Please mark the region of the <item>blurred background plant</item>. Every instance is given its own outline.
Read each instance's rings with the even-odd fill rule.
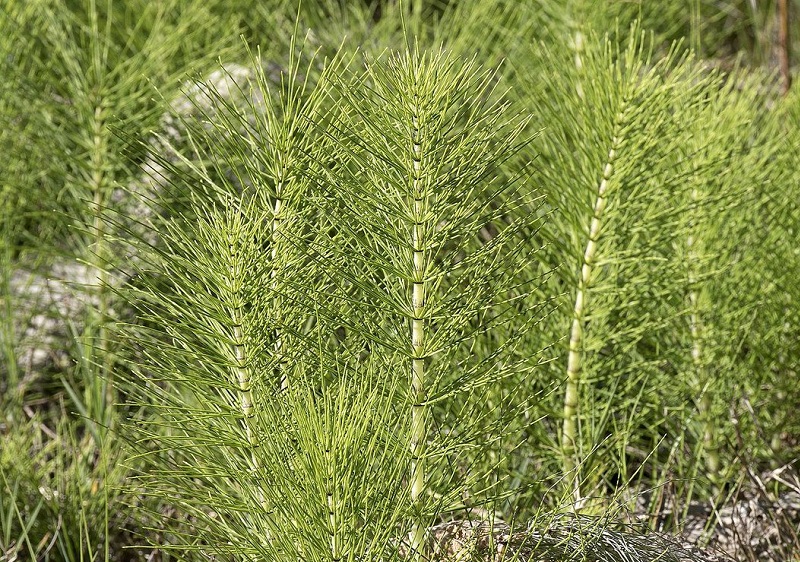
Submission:
[[[681,530],[698,503],[715,510],[741,496],[762,471],[797,466],[800,429],[797,422],[798,300],[798,95],[785,73],[800,36],[781,35],[782,12],[797,21],[797,1],[689,0],[648,2],[585,0],[318,1],[5,1],[0,18],[0,299],[0,559],[54,560],[199,557],[206,548],[246,559],[392,549],[402,554],[401,535],[455,517],[486,515],[524,523],[564,509],[598,515],[643,508],[648,528]],[[452,207],[426,232],[451,236],[458,220],[465,230],[425,263],[475,266],[466,256],[487,254],[513,232],[524,241],[524,257],[483,263],[486,285],[456,274],[429,281],[446,304],[426,321],[443,335],[433,348],[454,350],[447,360],[394,344],[413,332],[412,280],[405,293],[387,281],[423,247],[400,250],[401,235],[380,226],[386,196],[372,188],[415,166],[390,140],[403,127],[375,119],[399,85],[383,69],[388,49],[413,56],[444,51],[453,69],[471,62],[490,73],[491,88],[469,92],[470,80],[455,81],[439,101],[445,119],[463,94],[478,108],[507,104],[520,115],[522,145],[500,142],[506,121],[496,121],[486,143],[506,147],[475,181],[475,189],[490,189],[489,177],[514,189]],[[208,289],[222,284],[213,267],[248,270],[234,285],[224,335],[200,329],[222,298]],[[430,440],[423,493],[408,484],[414,407]],[[286,499],[324,491],[333,466],[364,479],[338,479],[335,513]],[[308,541],[279,531],[310,509],[317,519]],[[464,109],[440,137],[463,150],[474,141],[456,136],[473,117]],[[453,164],[457,151],[445,154],[440,173],[461,179],[475,160]],[[265,474],[264,460],[280,458],[283,470],[245,487],[241,474]],[[507,295],[495,317],[479,304],[492,290]],[[432,375],[408,397],[414,360]],[[340,428],[342,412],[364,412],[354,428]],[[763,493],[775,499],[788,488],[773,478]],[[220,436],[238,443],[235,454],[211,446]],[[240,353],[265,346],[275,353],[246,360]],[[391,323],[390,309],[407,315],[407,331]],[[241,246],[235,263],[223,261],[233,239]],[[366,488],[378,502],[366,507],[355,498]],[[371,263],[347,262],[347,256],[375,252]],[[222,391],[207,372],[232,378]],[[222,481],[229,495],[207,496]],[[191,366],[197,377],[175,378]],[[254,543],[255,534],[281,539]]]

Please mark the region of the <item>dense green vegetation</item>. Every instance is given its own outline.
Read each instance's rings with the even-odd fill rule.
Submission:
[[[0,560],[339,560],[443,558],[430,544],[429,529],[443,522],[471,519],[541,530],[574,514],[587,524],[566,534],[579,538],[618,527],[634,508],[642,518],[629,534],[681,530],[692,501],[722,506],[765,469],[795,470],[800,453],[799,362],[800,100],[796,88],[782,95],[776,4],[741,0],[618,1],[486,0],[383,2],[285,1],[5,0],[0,30]],[[564,560],[601,559],[588,539],[558,552]],[[781,495],[777,480],[763,493]],[[643,540],[641,560],[653,555]]]

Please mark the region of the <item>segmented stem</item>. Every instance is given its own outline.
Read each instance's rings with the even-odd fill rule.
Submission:
[[[692,341],[691,354],[693,368],[695,372],[696,389],[702,396],[698,405],[698,413],[703,426],[703,433],[704,455],[706,467],[712,480],[716,479],[719,474],[720,465],[719,456],[714,437],[714,429],[711,417],[711,397],[704,384],[707,380],[704,359],[702,313],[700,309],[699,297],[695,269],[699,258],[696,246],[697,242],[694,235],[690,233],[687,237],[686,244],[687,252],[689,292],[688,297],[690,308],[690,333]],[[691,190],[691,208],[693,213],[698,202],[699,194],[696,187]],[[694,231],[695,223],[693,219],[690,225],[690,232]]]
[[[255,413],[253,401],[251,368],[248,362],[246,343],[243,327],[244,317],[244,305],[242,301],[240,285],[243,273],[243,265],[240,261],[237,232],[229,232],[228,240],[229,248],[229,287],[233,301],[232,311],[233,339],[231,346],[235,361],[234,369],[240,397],[240,408],[242,412],[245,432],[250,451],[249,463],[251,472],[255,475],[259,472],[260,466],[254,449],[257,445],[257,440],[252,427]],[[264,510],[268,509],[263,491],[259,486],[258,493],[258,498]]]
[[[271,234],[272,241],[271,246],[271,286],[274,302],[274,311],[273,318],[276,322],[281,310],[280,298],[277,293],[277,262],[279,254],[279,244],[283,219],[282,212],[284,204],[283,198],[285,167],[281,167],[282,176],[281,180],[277,182],[275,199],[273,207]],[[275,330],[274,352],[277,360],[277,368],[279,379],[279,387],[281,391],[286,391],[289,383],[286,371],[286,362],[283,356],[284,340],[280,329],[276,325]]]
[[[339,527],[338,524],[336,499],[334,495],[333,484],[334,479],[333,474],[336,460],[333,456],[331,450],[331,444],[328,443],[325,450],[326,467],[328,472],[327,477],[327,489],[326,493],[329,523],[331,558],[333,562],[338,562],[342,557],[340,551]]]
[[[580,505],[582,498],[579,475],[574,473],[579,465],[577,457],[577,447],[579,394],[583,364],[583,348],[585,315],[591,279],[596,260],[597,245],[601,233],[607,201],[607,192],[610,179],[614,171],[614,164],[620,142],[618,136],[624,117],[624,105],[617,117],[617,125],[603,171],[603,176],[598,188],[594,205],[588,240],[584,251],[573,310],[573,316],[570,333],[566,386],[563,411],[562,447],[564,475],[571,475],[573,479],[573,494],[576,506]]]
[[[412,506],[415,515],[410,536],[411,551],[415,561],[421,559],[424,540],[425,526],[420,516],[425,477],[424,457],[426,440],[426,421],[424,365],[425,341],[425,325],[424,321],[426,302],[425,272],[426,268],[425,249],[425,230],[424,225],[426,205],[421,178],[421,169],[422,149],[420,144],[419,101],[415,92],[412,110],[412,168],[413,214],[414,222],[412,230],[413,269],[411,342],[412,356],[411,391],[413,399],[411,418],[411,477],[410,481]]]
[[[90,188],[92,195],[92,250],[89,261],[94,271],[93,289],[97,300],[97,313],[95,319],[97,330],[96,341],[91,343],[96,351],[95,357],[101,358],[101,383],[106,408],[110,408],[114,403],[113,388],[111,381],[112,370],[110,361],[111,355],[108,348],[107,314],[109,310],[108,293],[108,253],[106,248],[104,211],[109,183],[106,175],[108,151],[108,134],[105,121],[107,113],[99,102],[95,107],[92,117],[92,140]]]
[[[584,35],[580,30],[576,30],[573,37],[574,59],[574,63],[579,77],[583,77],[583,64],[582,55],[584,48]],[[580,79],[576,81],[576,92],[579,98],[583,100],[585,96],[581,80]]]

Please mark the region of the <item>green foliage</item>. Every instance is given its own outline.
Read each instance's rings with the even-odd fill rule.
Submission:
[[[504,273],[508,267],[523,272],[535,250],[536,199],[523,189],[524,171],[507,177],[501,166],[519,150],[518,135],[526,123],[493,97],[494,76],[441,54],[431,58],[418,52],[365,62],[365,71],[341,70],[335,61],[327,66],[314,86],[299,81],[296,65],[277,88],[259,71],[244,100],[280,99],[275,105],[247,103],[248,112],[209,89],[216,104],[214,127],[193,129],[193,148],[211,147],[197,165],[163,163],[170,179],[163,201],[188,201],[188,208],[167,208],[165,219],[154,218],[157,245],[137,248],[143,262],[128,298],[146,324],[134,331],[141,353],[142,406],[157,417],[142,420],[140,442],[159,445],[153,469],[145,472],[147,490],[182,506],[212,552],[233,534],[242,538],[230,548],[259,557],[279,557],[293,552],[316,558],[353,558],[400,548],[404,527],[414,531],[407,549],[423,549],[424,531],[441,513],[488,501],[496,466],[512,441],[511,422],[531,400],[494,387],[508,380],[524,383],[538,359],[517,346],[542,313],[535,308],[523,319],[518,307],[529,295],[537,280]],[[234,523],[218,514],[230,511],[241,513]],[[346,411],[360,411],[358,423],[346,419]],[[187,437],[205,444],[187,448]]]
[[[523,74],[526,105],[542,116],[540,126],[547,127],[537,148],[547,202],[558,209],[542,231],[550,242],[542,268],[560,267],[548,291],[567,295],[559,313],[550,316],[544,342],[563,338],[562,359],[549,379],[565,380],[564,425],[560,439],[566,472],[577,470],[573,490],[579,504],[596,495],[603,497],[628,477],[644,456],[626,469],[624,448],[647,452],[662,438],[691,447],[692,458],[704,463],[709,479],[719,482],[721,466],[735,467],[737,433],[750,424],[740,409],[769,383],[752,376],[753,362],[767,359],[754,349],[775,336],[774,328],[754,328],[765,308],[766,233],[753,229],[753,220],[769,221],[777,207],[794,216],[789,196],[763,192],[755,187],[787,182],[784,166],[775,165],[786,141],[754,80],[736,72],[723,77],[688,60],[668,57],[649,63],[650,50],[634,30],[623,52],[589,34],[581,50],[553,51],[540,44],[525,59],[536,72]],[[673,468],[676,477],[694,479],[697,468],[690,464]],[[779,222],[771,228],[772,235],[788,236]],[[757,370],[770,378],[775,369]]]
[[[535,529],[550,525],[574,553],[555,546],[555,557],[614,557],[633,547],[644,560],[655,547],[605,529],[615,518],[614,498],[657,487],[675,494],[669,525],[680,528],[683,508],[695,499],[721,501],[758,469],[790,463],[797,457],[798,259],[798,93],[778,99],[769,69],[774,3],[686,1],[672,2],[501,0],[346,2],[330,1],[8,2],[0,22],[0,214],[0,559],[124,559],[123,546],[138,542],[163,559],[437,559],[443,556],[432,534],[435,525],[470,518],[523,530],[545,550],[553,545]],[[554,517],[565,510],[603,518]],[[77,276],[59,286],[59,271]]]
[[[0,547],[5,556],[46,560],[73,560],[118,557],[122,555],[110,533],[119,533],[127,518],[125,512],[117,509],[120,491],[114,488],[124,478],[126,470],[119,464],[122,451],[109,440],[96,444],[90,434],[78,435],[81,426],[64,414],[54,427],[48,427],[39,415],[22,422],[11,422],[3,428],[5,434],[0,460]]]
[[[335,134],[338,165],[317,179],[326,198],[326,215],[341,218],[342,240],[324,253],[335,264],[340,290],[352,302],[348,330],[371,353],[380,354],[390,373],[412,372],[408,384],[412,431],[412,499],[427,527],[437,510],[450,510],[454,492],[480,504],[501,450],[518,437],[508,433],[510,420],[522,415],[525,404],[507,384],[525,385],[538,359],[536,351],[521,352],[518,342],[544,314],[539,303],[520,316],[521,306],[540,281],[523,275],[537,248],[537,197],[528,191],[526,171],[508,172],[503,165],[526,143],[518,138],[526,122],[506,102],[494,97],[494,76],[442,54],[428,57],[415,50],[387,61],[367,62],[365,74],[339,86],[347,119]],[[421,490],[429,486],[440,499],[427,508]]]
[[[566,302],[560,313],[549,317],[553,324],[547,336],[554,341],[568,333],[559,367],[564,370],[552,374],[553,380],[566,379],[563,432],[561,438],[565,472],[570,472],[591,454],[606,457],[596,448],[610,432],[609,424],[628,425],[626,417],[642,410],[640,390],[659,369],[654,357],[643,355],[636,349],[640,340],[667,320],[663,306],[674,291],[676,275],[667,259],[669,250],[684,235],[675,222],[685,209],[677,195],[686,182],[671,158],[690,138],[683,113],[700,102],[708,86],[689,62],[670,57],[648,65],[648,47],[634,31],[625,49],[616,50],[609,42],[587,37],[587,46],[571,60],[561,53],[545,54],[544,67],[566,69],[548,81],[528,77],[528,105],[547,118],[549,127],[540,149],[541,173],[550,204],[559,209],[543,229],[552,250],[543,255],[545,269],[561,265],[553,279],[550,292],[566,292]],[[580,487],[576,485],[576,501],[581,499]]]

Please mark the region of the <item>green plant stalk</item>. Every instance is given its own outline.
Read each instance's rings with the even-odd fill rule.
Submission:
[[[7,378],[7,397],[12,405],[21,394],[19,370],[14,344],[16,340],[11,289],[12,261],[11,250],[9,242],[11,238],[10,229],[10,218],[4,216],[0,225],[5,229],[0,234],[6,239],[0,257],[0,299],[2,299],[2,319],[0,319],[0,340],[2,340],[2,355]],[[8,412],[13,412],[15,408],[11,407]],[[4,214],[6,209],[0,209]]]
[[[92,246],[89,261],[95,275],[93,291],[97,299],[97,311],[92,319],[97,328],[96,339],[89,343],[95,357],[100,356],[100,378],[101,390],[104,402],[102,409],[96,414],[105,414],[107,409],[114,403],[111,361],[106,315],[109,309],[108,294],[107,288],[109,283],[105,225],[104,207],[108,193],[108,179],[106,175],[106,165],[109,150],[108,141],[108,130],[106,126],[106,112],[101,101],[94,108],[91,124],[92,132],[91,172],[89,188],[92,195],[92,224],[91,228]],[[109,420],[105,419],[106,425]]]
[[[105,28],[101,32],[97,3],[93,0],[88,4],[91,54],[85,72],[88,78],[86,83],[81,83],[78,95],[83,98],[84,105],[85,131],[88,135],[89,153],[88,172],[84,177],[90,198],[89,251],[87,262],[94,274],[93,285],[88,289],[97,301],[88,315],[84,340],[86,348],[92,351],[89,356],[90,364],[99,368],[99,372],[86,379],[87,405],[91,403],[91,425],[96,429],[92,433],[99,437],[101,428],[96,427],[98,420],[103,427],[109,427],[111,422],[111,409],[115,402],[113,376],[113,359],[109,344],[108,322],[110,309],[109,294],[109,265],[111,260],[106,239],[106,209],[114,178],[114,156],[111,146],[111,134],[108,128],[108,119],[115,106],[115,101],[107,89],[108,45],[104,45],[101,38],[110,34],[111,18],[107,20]]]
[[[252,378],[248,364],[247,355],[242,327],[244,318],[243,304],[239,294],[238,282],[242,275],[241,266],[238,262],[237,245],[235,238],[239,233],[233,232],[229,234],[230,283],[234,294],[233,318],[233,341],[231,345],[235,360],[235,375],[238,385],[240,397],[240,404],[247,441],[251,449],[249,462],[251,471],[255,474],[259,471],[260,466],[254,451],[255,446],[257,445],[252,426],[252,422],[254,415],[252,388]],[[264,510],[268,509],[263,490],[259,488],[258,493],[259,502]]]
[[[705,383],[707,379],[704,363],[704,354],[702,316],[699,304],[699,296],[697,286],[697,277],[695,269],[698,259],[694,234],[688,234],[686,242],[689,269],[688,273],[690,314],[689,318],[692,343],[691,354],[693,367],[695,371],[697,390],[702,396],[698,404],[698,413],[703,426],[703,436],[705,463],[710,477],[714,480],[718,479],[720,466],[719,455],[714,438],[714,430],[710,412],[711,406],[711,397]],[[692,208],[695,208],[698,200],[698,191],[696,187],[691,192]]]
[[[270,286],[273,296],[272,319],[274,323],[273,332],[274,340],[273,344],[279,388],[282,393],[289,388],[288,363],[285,355],[287,347],[286,335],[278,325],[278,319],[282,317],[284,303],[279,290],[279,272],[281,268],[280,261],[290,249],[289,245],[284,243],[287,205],[292,201],[293,190],[297,188],[296,173],[296,156],[303,153],[302,142],[303,134],[298,132],[298,128],[305,124],[304,120],[313,112],[315,104],[319,102],[319,98],[312,102],[303,99],[308,83],[308,78],[301,79],[298,75],[300,64],[300,56],[296,48],[296,28],[290,43],[291,52],[288,75],[280,77],[283,88],[284,80],[288,81],[288,91],[281,91],[282,116],[270,110],[266,116],[268,122],[267,127],[272,144],[269,151],[275,163],[269,169],[275,186],[274,197],[271,202],[270,249],[271,262],[270,279]],[[261,93],[267,97],[271,96],[269,81],[265,75],[259,58],[251,55],[251,59],[258,69],[257,80],[260,85]]]
[[[328,511],[328,519],[330,531],[330,548],[332,560],[341,560],[342,556],[341,552],[339,520],[337,511],[337,504],[333,487],[329,485],[335,481],[335,464],[336,460],[333,456],[332,451],[332,443],[326,441],[324,454],[325,454],[327,477],[326,481],[329,486],[326,492],[327,505]],[[328,419],[329,427],[331,423]]]
[[[285,183],[285,166],[281,163],[281,176],[276,186],[276,194],[272,212],[271,235],[271,258],[272,268],[270,273],[271,279],[271,286],[274,297],[274,308],[273,319],[277,320],[281,310],[281,300],[278,294],[278,285],[276,264],[280,254],[280,243],[281,233],[283,201],[282,197]],[[283,354],[284,342],[280,328],[276,327],[275,332],[274,353],[278,361],[277,366],[279,378],[279,387],[281,391],[286,391],[289,385],[286,362]]]
[[[577,458],[578,421],[580,400],[580,388],[583,365],[583,347],[585,315],[591,279],[596,259],[597,244],[602,230],[604,213],[607,203],[608,186],[614,170],[614,164],[620,142],[619,130],[624,119],[624,105],[617,117],[617,126],[603,171],[603,176],[598,188],[597,195],[594,205],[588,240],[584,252],[573,311],[573,317],[570,332],[566,387],[563,410],[564,417],[561,440],[564,476],[572,479],[572,492],[576,507],[580,506],[582,498],[580,477],[578,473],[581,462]]]
[[[580,29],[576,29],[573,36],[574,64],[579,76],[582,76],[583,66],[582,54],[584,49],[584,37],[583,33]],[[581,100],[585,99],[585,95],[580,79],[576,83],[576,93]]]
[[[423,553],[425,527],[419,516],[421,509],[421,500],[425,484],[425,468],[424,459],[426,436],[425,375],[424,357],[425,349],[425,326],[424,319],[426,303],[426,290],[424,278],[426,272],[424,219],[426,206],[420,183],[421,153],[418,106],[414,106],[412,120],[413,178],[412,185],[414,200],[414,224],[412,230],[413,270],[412,308],[413,312],[411,332],[412,360],[412,371],[411,390],[413,401],[411,416],[411,499],[414,516],[410,538],[411,552],[415,560],[421,560]]]
[[[564,418],[562,435],[563,468],[565,478],[573,478],[572,494],[575,502],[579,502],[581,495],[578,474],[572,474],[576,468],[575,458],[576,450],[580,371],[582,367],[581,349],[583,338],[583,313],[591,268],[587,269],[586,257],[584,257],[576,300],[573,309],[573,319],[570,332],[568,363],[568,375],[564,401]],[[574,64],[578,75],[581,75],[583,68],[582,54],[583,46],[583,34],[578,28],[572,32],[572,45],[574,52]],[[604,178],[598,193],[598,201],[604,198],[607,183]],[[578,97],[584,100],[584,92],[579,78],[575,86]],[[594,253],[594,244],[590,238],[591,249],[588,244],[584,255],[591,251],[592,257]],[[601,223],[598,217],[597,222],[598,232]],[[591,228],[595,228],[595,219],[593,219]],[[606,206],[603,199],[602,207]],[[594,208],[597,209],[597,201]]]

